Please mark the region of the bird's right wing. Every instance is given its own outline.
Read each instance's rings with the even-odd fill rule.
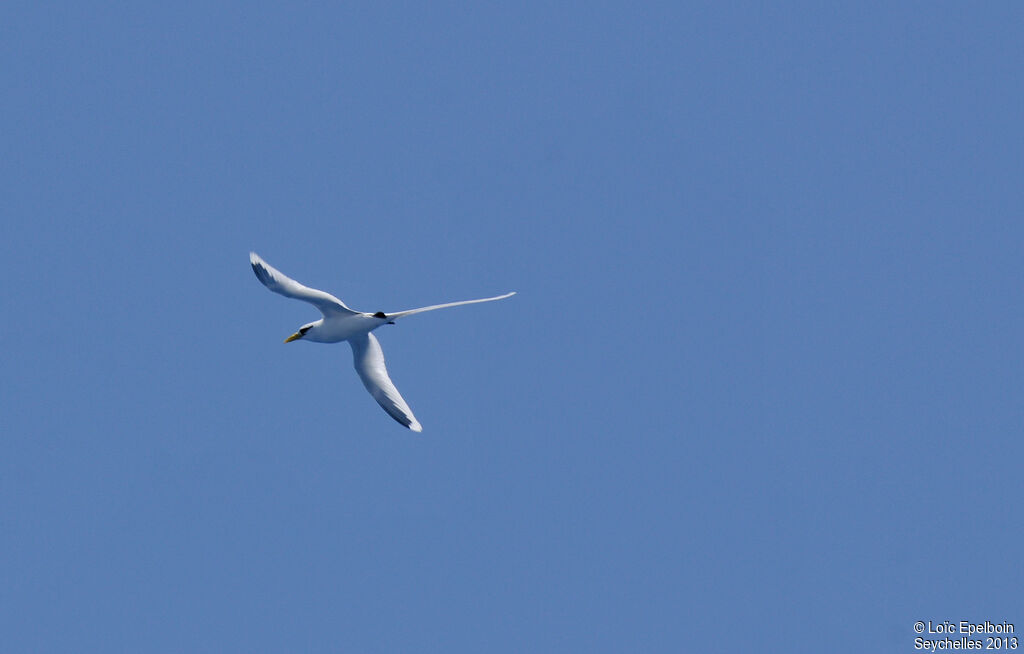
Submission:
[[[332,314],[359,314],[346,306],[342,301],[330,294],[323,291],[307,287],[285,275],[271,266],[255,253],[250,252],[250,261],[257,278],[270,290],[287,297],[308,302],[315,306],[326,316]]]
[[[416,432],[422,432],[422,427],[388,376],[383,353],[379,343],[372,333],[366,333],[349,339],[353,352],[354,366],[365,387],[385,411],[401,424]]]

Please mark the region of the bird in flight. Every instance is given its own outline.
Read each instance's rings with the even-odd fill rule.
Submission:
[[[513,296],[515,292],[494,297],[447,303],[391,313],[382,312],[366,313],[352,310],[331,294],[308,287],[288,277],[268,264],[255,253],[250,252],[250,262],[257,278],[270,290],[286,297],[305,301],[315,306],[324,315],[321,319],[304,325],[286,339],[285,343],[301,340],[323,343],[349,342],[353,352],[354,366],[365,387],[382,408],[399,423],[416,432],[422,432],[421,426],[389,377],[381,347],[372,332],[383,325],[394,324],[396,320],[419,313],[456,306],[500,300]]]

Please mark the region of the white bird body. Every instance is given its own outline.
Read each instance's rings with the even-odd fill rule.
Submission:
[[[370,315],[361,313],[348,316],[341,315],[329,321],[321,319],[309,324],[309,329],[302,335],[302,340],[321,343],[335,343],[348,340],[355,336],[372,331],[388,323]]]
[[[354,311],[334,296],[320,290],[309,288],[286,276],[268,264],[255,253],[250,252],[250,262],[257,277],[267,288],[279,294],[311,303],[321,311],[323,318],[303,326],[285,341],[302,340],[323,343],[349,342],[352,348],[355,369],[369,392],[385,411],[401,424],[416,432],[422,431],[422,427],[388,376],[382,350],[377,340],[371,332],[386,324],[394,324],[397,319],[423,312],[462,305],[493,301],[510,297],[514,292],[494,297],[448,303],[393,313],[376,312],[372,314]]]

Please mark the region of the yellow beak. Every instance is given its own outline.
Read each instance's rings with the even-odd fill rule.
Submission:
[[[287,343],[298,339],[302,337],[302,333],[297,332],[287,338],[284,342]]]

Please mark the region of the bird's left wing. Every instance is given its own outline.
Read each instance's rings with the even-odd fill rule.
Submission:
[[[353,352],[354,366],[365,387],[385,411],[401,424],[416,432],[422,432],[422,427],[388,376],[383,353],[379,343],[372,333],[366,333],[349,339]]]
[[[259,280],[270,290],[289,298],[302,300],[310,303],[317,307],[325,316],[332,314],[359,314],[346,306],[342,301],[330,294],[320,290],[307,287],[300,283],[290,278],[271,266],[255,253],[250,252],[250,261],[255,274]]]

